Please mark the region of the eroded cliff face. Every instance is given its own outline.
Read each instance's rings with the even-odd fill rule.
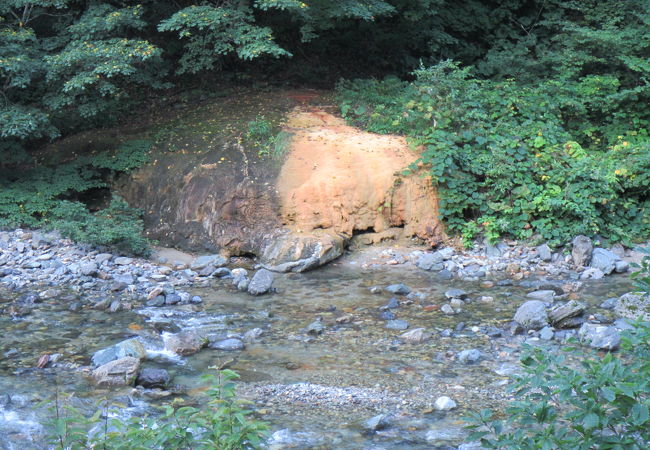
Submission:
[[[276,181],[283,223],[291,228],[305,232],[317,229],[331,230],[350,237],[357,231],[372,231],[380,233],[392,227],[404,227],[404,236],[416,236],[433,244],[438,243],[444,233],[438,218],[438,198],[430,179],[415,173],[405,176],[401,172],[418,158],[402,137],[380,135],[364,132],[346,125],[342,119],[319,109],[295,109],[290,116],[286,127],[294,133],[291,149]]]
[[[282,161],[258,156],[255,150],[247,149],[234,139],[213,143],[198,155],[185,155],[181,153],[162,153],[156,160],[118,183],[118,191],[131,205],[144,209],[146,227],[150,236],[166,244],[196,251],[217,251],[230,255],[256,255],[267,268],[282,271],[303,271],[319,266],[341,255],[349,239],[358,231],[372,231],[382,236],[397,226],[404,236],[416,236],[434,245],[442,238],[443,230],[437,218],[437,196],[429,181],[418,174],[403,176],[400,172],[418,157],[402,138],[365,133],[346,125],[342,120],[323,110],[304,106],[295,108],[288,114],[286,130],[294,136]]]

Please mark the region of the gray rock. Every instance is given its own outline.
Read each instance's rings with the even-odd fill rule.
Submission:
[[[540,331],[540,339],[545,340],[552,340],[554,336],[554,329],[551,327],[546,326],[541,330]]]
[[[500,258],[502,255],[502,249],[497,246],[492,245],[488,244],[485,249],[485,253],[488,258]]]
[[[616,268],[616,263],[620,260],[619,256],[612,252],[603,248],[597,248],[593,250],[590,266],[597,269],[601,270],[605,275],[611,274]]]
[[[415,344],[417,343],[421,343],[427,340],[431,337],[431,333],[426,332],[425,328],[417,328],[404,333],[400,337],[400,339],[406,342]]]
[[[600,279],[604,277],[605,276],[604,272],[599,269],[595,268],[588,268],[582,272],[580,276],[581,281],[582,280],[594,279]]]
[[[165,304],[168,305],[175,305],[181,302],[181,297],[179,294],[175,293],[170,293],[166,295],[165,296]]]
[[[457,406],[456,402],[447,396],[442,396],[438,398],[437,398],[435,402],[434,403],[434,408],[437,410],[441,411],[445,411],[453,409],[457,407]]]
[[[96,263],[92,262],[84,262],[79,265],[79,273],[84,276],[94,276],[97,274],[98,268]]]
[[[184,331],[177,334],[163,334],[163,338],[166,349],[182,356],[190,355],[198,352],[205,345],[205,339],[201,338],[195,331]]]
[[[223,257],[217,254],[211,255],[203,255],[198,257],[193,260],[190,266],[191,270],[200,270],[209,266],[216,268],[224,266],[227,262],[226,258]]]
[[[170,381],[170,377],[168,371],[164,369],[144,368],[138,375],[136,381],[136,385],[142,386],[146,388],[155,388],[164,389]]]
[[[452,306],[448,304],[445,304],[440,308],[441,312],[442,312],[447,315],[451,315],[455,314],[455,312]]]
[[[157,296],[147,301],[145,305],[149,307],[160,307],[164,305],[165,305],[165,297],[162,295],[157,295]]]
[[[380,312],[379,317],[382,320],[392,320],[396,318],[397,317],[396,314],[389,310],[385,310]]]
[[[572,242],[572,260],[576,266],[586,266],[590,263],[593,250],[593,245],[591,239],[583,235],[579,235],[574,238]]]
[[[439,272],[438,271],[438,276],[443,279],[445,280],[449,280],[453,278],[453,273],[450,271],[446,269],[444,269]]]
[[[380,307],[380,311],[384,311],[386,310],[399,308],[399,302],[396,297],[391,297],[393,298],[390,298],[387,304]],[[409,296],[411,295],[410,293]]]
[[[387,329],[398,330],[405,330],[409,327],[409,323],[408,322],[404,320],[397,319],[395,320],[391,320],[387,321],[385,326]]]
[[[305,330],[308,334],[317,335],[319,335],[323,333],[325,329],[325,327],[323,324],[321,319],[318,319],[308,325]]]
[[[380,414],[367,420],[363,425],[364,430],[368,432],[374,432],[386,428],[390,425],[391,421],[390,420],[390,416],[386,414]]]
[[[199,304],[203,302],[202,298],[199,296],[195,296],[197,295],[193,296],[192,296],[189,301],[192,304]]]
[[[449,299],[453,299],[455,298],[459,299],[463,299],[467,297],[467,293],[464,290],[460,289],[450,289],[445,292],[445,296]]]
[[[547,325],[548,325],[548,318],[545,303],[538,300],[530,300],[521,305],[517,310],[513,320],[526,329],[540,329]]]
[[[542,261],[548,262],[552,260],[552,252],[550,248],[547,244],[543,244],[537,247],[537,252],[539,256]]]
[[[416,266],[421,269],[429,271],[434,269],[437,266],[443,261],[443,257],[437,252],[432,253],[424,253],[420,255],[416,262]]]
[[[209,348],[217,350],[226,351],[240,351],[245,349],[245,344],[241,340],[234,338],[226,339],[214,342],[209,345]]]
[[[608,310],[614,309],[616,307],[618,300],[618,298],[614,297],[606,300],[602,303],[600,304],[600,308]]]
[[[213,277],[222,278],[230,276],[232,276],[230,269],[223,267],[216,269],[212,274]]]
[[[525,297],[529,298],[546,302],[552,302],[556,294],[554,290],[539,290],[528,293]]]
[[[650,321],[650,295],[639,293],[626,293],[618,299],[614,308],[614,312],[621,317],[635,320],[639,319],[645,321]]]
[[[614,269],[616,273],[624,273],[628,271],[629,267],[629,263],[625,261],[621,260],[620,260],[615,263],[615,269]]]
[[[101,254],[97,254],[94,258],[96,264],[100,265],[104,263],[105,262],[110,261],[113,257],[113,255],[108,253],[99,253]]]
[[[457,360],[461,363],[465,364],[469,364],[474,363],[480,360],[481,356],[481,352],[477,349],[468,349],[462,351],[457,354]]]
[[[128,257],[117,257],[116,259],[115,257],[114,264],[117,265],[130,265],[133,263],[133,259]]]
[[[463,307],[465,303],[463,300],[456,298],[452,298],[449,304],[455,309]]]
[[[274,279],[274,274],[270,271],[266,269],[262,268],[255,273],[250,282],[248,286],[248,293],[252,295],[261,295],[266,293],[271,290]]]
[[[113,275],[113,278],[116,282],[121,283],[128,285],[132,285],[135,283],[135,279],[133,275],[129,274],[115,274],[117,275]]]
[[[254,328],[244,333],[243,340],[250,343],[255,341],[264,334],[264,331],[260,328]]]
[[[581,341],[596,349],[605,350],[616,350],[620,344],[620,334],[616,327],[596,324],[584,323],[578,331],[578,335]]]
[[[136,378],[140,364],[140,359],[131,357],[126,357],[106,363],[95,369],[92,373],[92,377],[97,385],[104,387],[125,386],[132,385]]]
[[[407,286],[402,283],[398,283],[400,284],[393,284],[386,287],[385,290],[395,295],[406,295],[410,293],[411,289]]]
[[[132,357],[142,359],[146,357],[146,350],[140,341],[136,338],[132,338],[118,343],[110,347],[97,351],[91,359],[92,363],[95,367],[101,366],[111,361],[127,357]]]
[[[549,311],[548,312],[548,318],[551,324],[555,325],[564,320],[568,318],[577,316],[583,313],[586,309],[586,305],[580,302],[574,300],[570,300],[569,302],[556,306]]]

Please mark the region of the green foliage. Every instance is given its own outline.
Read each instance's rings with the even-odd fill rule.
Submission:
[[[234,53],[243,60],[250,60],[265,55],[277,57],[282,56],[290,56],[290,53],[283,49],[274,42],[272,32],[269,27],[262,27],[254,24],[255,19],[251,9],[241,7],[241,3],[234,3],[225,2],[224,6],[217,7],[212,5],[192,6],[182,9],[159,24],[158,30],[177,32],[179,38],[187,41],[184,48],[184,52],[179,61],[178,74],[189,73],[196,73],[200,71],[213,69],[222,56]]]
[[[161,408],[161,414],[156,416],[134,417],[126,421],[116,418],[109,418],[110,408],[106,407],[101,418],[102,409],[90,418],[85,418],[80,411],[69,406],[61,407],[59,400],[52,408],[54,418],[49,425],[50,443],[58,449],[75,448],[102,448],[106,450],[128,449],[133,450],[166,449],[171,448],[237,450],[260,448],[268,428],[267,424],[251,417],[252,411],[246,408],[246,403],[236,397],[234,380],[239,376],[231,370],[220,370],[217,377],[210,375],[203,377],[212,384],[207,392],[209,400],[202,409],[172,403]],[[89,436],[87,431],[97,425],[102,431]]]
[[[499,420],[493,411],[485,410],[471,414],[467,419],[471,433],[467,440],[479,439],[485,448],[594,449],[644,449],[650,440],[650,323],[639,323],[634,331],[626,331],[622,338],[621,356],[617,357],[610,353],[603,357],[593,353],[582,360],[578,368],[574,368],[563,355],[557,355],[540,348],[527,347],[521,361],[524,369],[524,375],[517,377],[511,388],[516,398],[507,409],[505,420]]]
[[[277,130],[271,122],[262,115],[248,123],[245,135],[245,139],[247,143],[258,149],[258,156],[270,156],[276,159],[281,157],[289,146],[291,134],[287,132]]]
[[[96,245],[109,245],[136,254],[145,254],[149,251],[147,241],[142,236],[143,225],[138,211],[128,208],[124,201],[115,197],[108,208],[91,214],[85,205],[75,200],[80,194],[99,188],[108,187],[108,179],[114,174],[131,170],[146,162],[151,145],[149,141],[139,140],[125,142],[115,151],[79,157],[70,162],[51,167],[41,166],[21,171],[6,169],[0,172],[0,228],[10,228],[24,226],[57,229],[65,236],[79,241]]]
[[[632,266],[639,269],[632,273],[631,278],[635,280],[637,285],[641,290],[647,294],[650,294],[650,247],[646,247],[637,249],[647,255],[643,257],[640,264],[633,263]]]
[[[447,61],[415,71],[416,81],[409,83],[398,80],[342,82],[339,86],[340,109],[347,119],[374,132],[407,134],[423,151],[419,162],[427,167],[440,192],[440,211],[450,230],[463,233],[469,241],[481,228],[491,241],[506,233],[517,238],[526,238],[537,232],[552,243],[559,244],[578,234],[599,234],[613,241],[634,242],[650,235],[650,139],[645,128],[634,129],[623,112],[619,111],[620,121],[599,127],[590,118],[594,96],[577,93],[584,83],[568,84],[551,80],[532,87],[511,81],[490,81],[471,78],[469,68],[462,69],[455,63]],[[584,123],[591,123],[589,134],[585,132]],[[623,134],[612,135],[612,128]]]

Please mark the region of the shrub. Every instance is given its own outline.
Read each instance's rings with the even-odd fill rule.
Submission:
[[[236,397],[234,380],[239,376],[231,370],[220,370],[216,376],[208,375],[203,378],[212,384],[207,393],[210,400],[202,409],[172,403],[161,408],[161,414],[157,416],[134,417],[125,421],[118,418],[110,418],[111,408],[101,409],[90,418],[86,418],[79,410],[68,405],[63,406],[58,398],[51,408],[53,417],[49,424],[50,436],[50,443],[58,449],[75,448],[101,448],[105,450],[127,449],[132,450],[167,449],[212,449],[227,450],[256,449],[260,448],[269,426],[264,422],[251,418],[252,411],[246,409],[244,402]]]
[[[341,112],[350,121],[377,133],[397,133],[409,136],[413,144],[423,149],[418,164],[427,167],[440,193],[440,213],[451,231],[465,233],[467,239],[480,230],[492,240],[506,234],[518,238],[527,238],[537,233],[552,244],[559,244],[578,234],[600,235],[612,241],[634,242],[650,235],[650,141],[645,127],[634,128],[622,112],[618,122],[600,128],[589,121],[594,97],[579,90],[585,86],[546,81],[534,86],[525,86],[510,80],[496,82],[471,78],[469,68],[460,68],[456,63],[445,61],[435,66],[415,71],[416,81],[409,83],[395,79],[341,82],[338,87]]]
[[[118,173],[130,171],[147,161],[151,142],[138,140],[125,142],[116,151],[78,157],[72,161],[54,166],[41,166],[20,171],[5,169],[0,172],[0,228],[29,227],[41,227],[59,230],[63,236],[82,242],[98,245],[109,245],[133,254],[145,254],[149,251],[147,241],[142,235],[143,225],[138,211],[129,208],[122,199],[115,196],[107,209],[91,213],[85,205],[78,200],[81,194],[91,192],[95,189],[107,187],[112,176]]]
[[[579,368],[573,368],[563,355],[556,355],[543,349],[527,346],[522,360],[524,375],[517,377],[511,388],[516,398],[506,409],[504,420],[499,420],[493,411],[487,410],[473,413],[466,419],[470,424],[467,428],[471,430],[468,440],[480,439],[482,446],[489,448],[591,449],[647,449],[650,442],[650,323],[639,323],[635,330],[624,332],[620,357],[610,353],[603,357],[593,354],[581,361]]]

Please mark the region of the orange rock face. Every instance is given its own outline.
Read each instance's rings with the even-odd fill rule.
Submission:
[[[392,227],[404,227],[405,236],[417,236],[433,244],[441,240],[444,232],[438,217],[438,197],[429,179],[416,173],[405,176],[400,173],[418,158],[402,137],[380,135],[364,132],[346,125],[343,120],[321,110],[296,110],[290,116],[287,126],[295,135],[276,184],[279,197],[281,216],[285,224],[296,231],[307,232],[316,229],[326,229],[349,236],[355,231],[373,230],[378,233]]]

